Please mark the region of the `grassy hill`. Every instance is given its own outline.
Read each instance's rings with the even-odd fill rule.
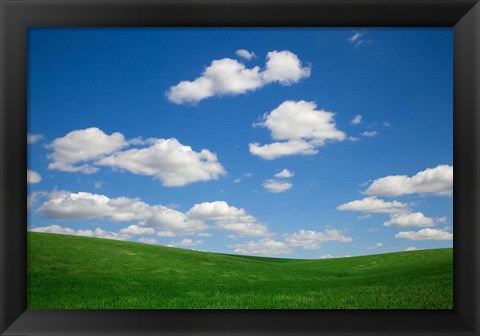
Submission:
[[[136,243],[83,237],[28,232],[28,309],[191,309],[195,308],[284,309],[324,308],[328,309],[357,308],[431,308],[444,309],[453,307],[453,262],[452,249],[441,249],[394,253],[369,256],[321,260],[305,260],[251,257],[202,252]]]

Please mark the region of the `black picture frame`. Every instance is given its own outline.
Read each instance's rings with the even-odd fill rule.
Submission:
[[[1,27],[0,136],[0,331],[1,335],[267,335],[479,335],[480,261],[479,197],[480,193],[479,164],[480,112],[480,4],[475,0],[242,0],[176,0],[102,0],[0,0]],[[26,265],[27,189],[25,173],[27,168],[27,89],[27,27],[55,27],[60,26],[130,27],[175,26],[214,26],[351,27],[406,26],[423,27],[432,26],[453,27],[454,35],[454,310],[90,310],[69,310],[35,311],[26,309],[27,269]]]

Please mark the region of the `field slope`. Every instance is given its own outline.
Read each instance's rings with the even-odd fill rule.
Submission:
[[[395,253],[360,257],[320,260],[304,260],[250,257],[202,252],[128,242],[73,236],[28,232],[28,309],[169,309],[184,308],[293,309],[314,308],[318,309],[365,308],[427,308],[446,309],[453,307],[453,264],[452,249],[442,249]]]

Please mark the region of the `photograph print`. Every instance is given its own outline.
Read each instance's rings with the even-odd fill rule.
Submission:
[[[453,33],[451,28],[177,28],[28,28],[28,245],[27,308],[39,309],[453,309]]]

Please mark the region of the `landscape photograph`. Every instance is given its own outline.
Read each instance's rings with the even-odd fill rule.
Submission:
[[[453,30],[449,28],[28,28],[28,160],[27,309],[453,309]]]

